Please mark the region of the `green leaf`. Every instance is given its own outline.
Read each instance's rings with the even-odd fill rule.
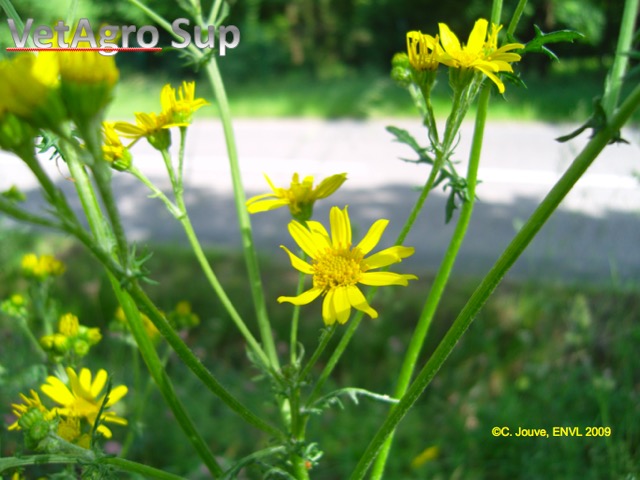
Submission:
[[[419,157],[417,160],[413,160],[402,158],[400,159],[404,161],[414,163],[422,163],[433,164],[434,160],[431,156],[427,154],[430,148],[422,147],[419,144],[409,132],[403,129],[393,126],[387,126],[386,130],[396,137],[394,141],[405,144],[417,153]]]
[[[581,40],[586,37],[582,34],[574,30],[561,30],[549,33],[545,33],[536,25],[534,25],[535,35],[531,41],[527,42],[521,53],[544,53],[552,59],[557,61],[558,59],[557,55],[547,48],[545,44],[567,42],[572,43],[577,40]]]
[[[587,129],[591,128],[593,131],[590,137],[591,138],[607,126],[607,116],[601,102],[601,97],[595,97],[593,101],[593,112],[586,122],[576,129],[568,134],[558,137],[555,140],[561,143],[566,142],[578,136]],[[630,143],[621,137],[620,131],[617,131],[608,144],[619,143]]]

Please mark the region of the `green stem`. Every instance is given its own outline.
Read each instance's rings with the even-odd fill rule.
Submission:
[[[7,18],[12,19],[15,23],[17,29],[20,33],[24,32],[24,24],[22,20],[10,0],[0,0],[0,5],[6,14]],[[36,46],[35,45],[31,36],[27,36],[27,42],[26,47],[32,48]]]
[[[328,345],[336,329],[336,325],[335,324],[323,330],[323,332],[320,341],[315,351],[299,375],[300,382],[304,380]]]
[[[526,7],[528,0],[519,0],[511,20],[508,26],[507,31],[507,39],[513,38],[515,31],[523,13]]]
[[[25,335],[31,344],[34,350],[37,354],[39,358],[40,362],[44,363],[47,358],[47,353],[42,347],[40,343],[31,330],[27,322],[27,318],[20,318],[18,321],[18,325]]]
[[[178,397],[153,344],[146,332],[137,306],[129,294],[122,290],[118,282],[113,275],[109,273],[109,278],[119,303],[122,307],[142,356],[150,373],[173,414],[202,460],[214,477],[220,476],[224,472],[218,464],[205,441],[196,429],[194,424]]]
[[[222,471],[205,442],[197,431],[182,404],[176,395],[171,382],[163,368],[152,343],[145,331],[137,307],[129,295],[121,289],[120,285],[112,273],[108,272],[109,278],[115,293],[129,323],[144,360],[148,367],[165,400],[172,411],[176,419],[207,467],[213,475],[220,475]],[[113,243],[111,233],[102,219],[101,211],[87,174],[72,148],[66,152],[65,158],[91,229],[99,244],[105,245]]]
[[[237,152],[231,120],[230,110],[222,78],[215,58],[211,58],[207,66],[207,74],[215,96],[219,109],[224,132],[232,178],[234,197],[242,239],[242,243],[249,279],[249,284],[255,306],[258,325],[266,354],[274,371],[280,369],[272,331],[268,317],[256,251],[253,240],[249,215],[246,206],[246,198],[240,172]]]
[[[394,398],[401,398],[405,393],[408,387],[421,351],[425,341],[432,321],[449,278],[460,248],[464,240],[473,211],[477,178],[490,95],[491,86],[486,85],[480,94],[467,174],[468,200],[463,204],[455,230],[433,283],[410,342],[399,374],[394,394]],[[393,433],[387,439],[372,469],[371,479],[381,480],[393,440]]]
[[[290,361],[291,365],[295,365],[298,363],[297,352],[298,332],[300,312],[300,305],[294,305],[292,316],[290,339]],[[296,291],[296,296],[301,294],[304,288],[305,273],[299,272],[298,284]],[[298,256],[305,259],[304,252],[300,251]]]
[[[270,366],[269,359],[261,347],[244,322],[232,303],[211,267],[201,246],[189,218],[184,209],[184,204],[181,198],[177,198],[178,205],[184,214],[180,221],[187,236],[190,244],[203,271],[207,279],[234,323],[247,342],[250,348],[265,366]]]
[[[280,440],[284,437],[283,433],[260,418],[243,405],[224,388],[202,364],[169,324],[162,314],[139,286],[135,283],[129,286],[129,292],[141,308],[149,317],[160,332],[188,368],[202,381],[204,386],[218,397],[249,424],[267,433]]]
[[[174,218],[179,219],[183,216],[182,210],[177,206],[154,184],[139,170],[136,167],[132,166],[128,171],[133,175],[152,191],[153,193],[152,197],[156,197],[160,199],[165,205],[168,210]]]
[[[634,27],[638,16],[640,0],[626,0],[623,12],[618,42],[614,62],[608,75],[607,76],[602,104],[604,110],[608,119],[612,116],[618,103],[623,81],[629,62],[629,55],[632,49],[634,34]]]
[[[0,473],[10,469],[29,466],[47,464],[71,464],[86,463],[86,460],[73,455],[51,454],[40,454],[27,456],[0,458]],[[166,472],[135,462],[116,457],[105,456],[93,459],[92,463],[104,465],[110,465],[121,471],[139,474],[146,478],[150,478],[162,480],[186,480],[183,477]]]
[[[426,364],[419,373],[402,398],[400,402],[390,413],[385,421],[371,441],[349,479],[355,480],[363,478],[388,436],[392,434],[396,427],[427,387],[488,298],[509,269],[528,245],[574,185],[625,123],[640,104],[640,86],[637,86],[611,120],[610,124],[598,132],[589,142],[520,230],[473,294],[452,325]]]

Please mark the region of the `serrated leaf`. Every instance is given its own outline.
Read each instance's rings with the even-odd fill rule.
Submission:
[[[554,60],[558,60],[558,57],[549,49],[545,46],[546,44],[567,42],[572,43],[577,40],[580,40],[586,37],[582,34],[574,30],[561,30],[549,33],[545,33],[536,25],[534,25],[535,35],[533,39],[526,43],[522,53],[543,53],[545,54]]]

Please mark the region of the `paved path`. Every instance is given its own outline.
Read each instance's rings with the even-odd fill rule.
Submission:
[[[391,218],[391,224],[382,242],[392,243],[428,174],[427,166],[401,162],[398,157],[413,157],[409,148],[394,142],[384,127],[391,123],[411,131],[419,140],[425,136],[416,120],[335,121],[284,119],[280,120],[237,120],[235,129],[247,196],[268,191],[262,172],[267,173],[277,185],[287,185],[293,172],[323,176],[346,171],[349,179],[332,200],[339,205],[349,204],[353,221],[360,226],[360,236],[376,218]],[[510,275],[569,280],[587,279],[606,283],[613,280],[640,281],[640,183],[631,173],[640,170],[640,131],[624,131],[624,135],[632,145],[610,145],[578,184],[516,265]],[[487,126],[478,193],[480,199],[456,268],[461,273],[481,274],[486,272],[513,236],[519,224],[526,219],[586,141],[586,137],[562,145],[553,140],[574,127],[534,123],[492,123]],[[238,246],[239,238],[232,201],[225,146],[220,123],[203,120],[190,128],[185,176],[188,187],[187,200],[202,240],[224,246]],[[182,241],[182,234],[158,201],[146,198],[146,191],[129,176],[116,173],[116,191],[129,234],[136,240]],[[444,196],[440,190],[436,190],[406,243],[417,248],[415,257],[406,261],[407,268],[436,269],[454,226],[444,224]],[[287,213],[281,210],[254,216],[254,231],[261,251],[281,255],[276,245],[292,243],[286,234]],[[0,191],[15,183],[27,191],[35,186],[25,168],[16,160],[0,154]],[[143,142],[134,148],[135,163],[155,181],[167,187],[161,159]],[[461,161],[459,170],[464,172],[473,128],[464,124],[457,156]],[[64,178],[64,169],[46,161],[50,173],[67,190],[73,186]],[[326,222],[330,205],[325,201],[317,205],[318,219]]]

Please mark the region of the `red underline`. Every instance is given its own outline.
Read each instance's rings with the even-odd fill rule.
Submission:
[[[158,47],[145,48],[139,47],[112,47],[106,48],[30,48],[8,47],[5,51],[87,51],[110,52],[133,51],[149,52],[153,52],[162,51],[162,48]]]

